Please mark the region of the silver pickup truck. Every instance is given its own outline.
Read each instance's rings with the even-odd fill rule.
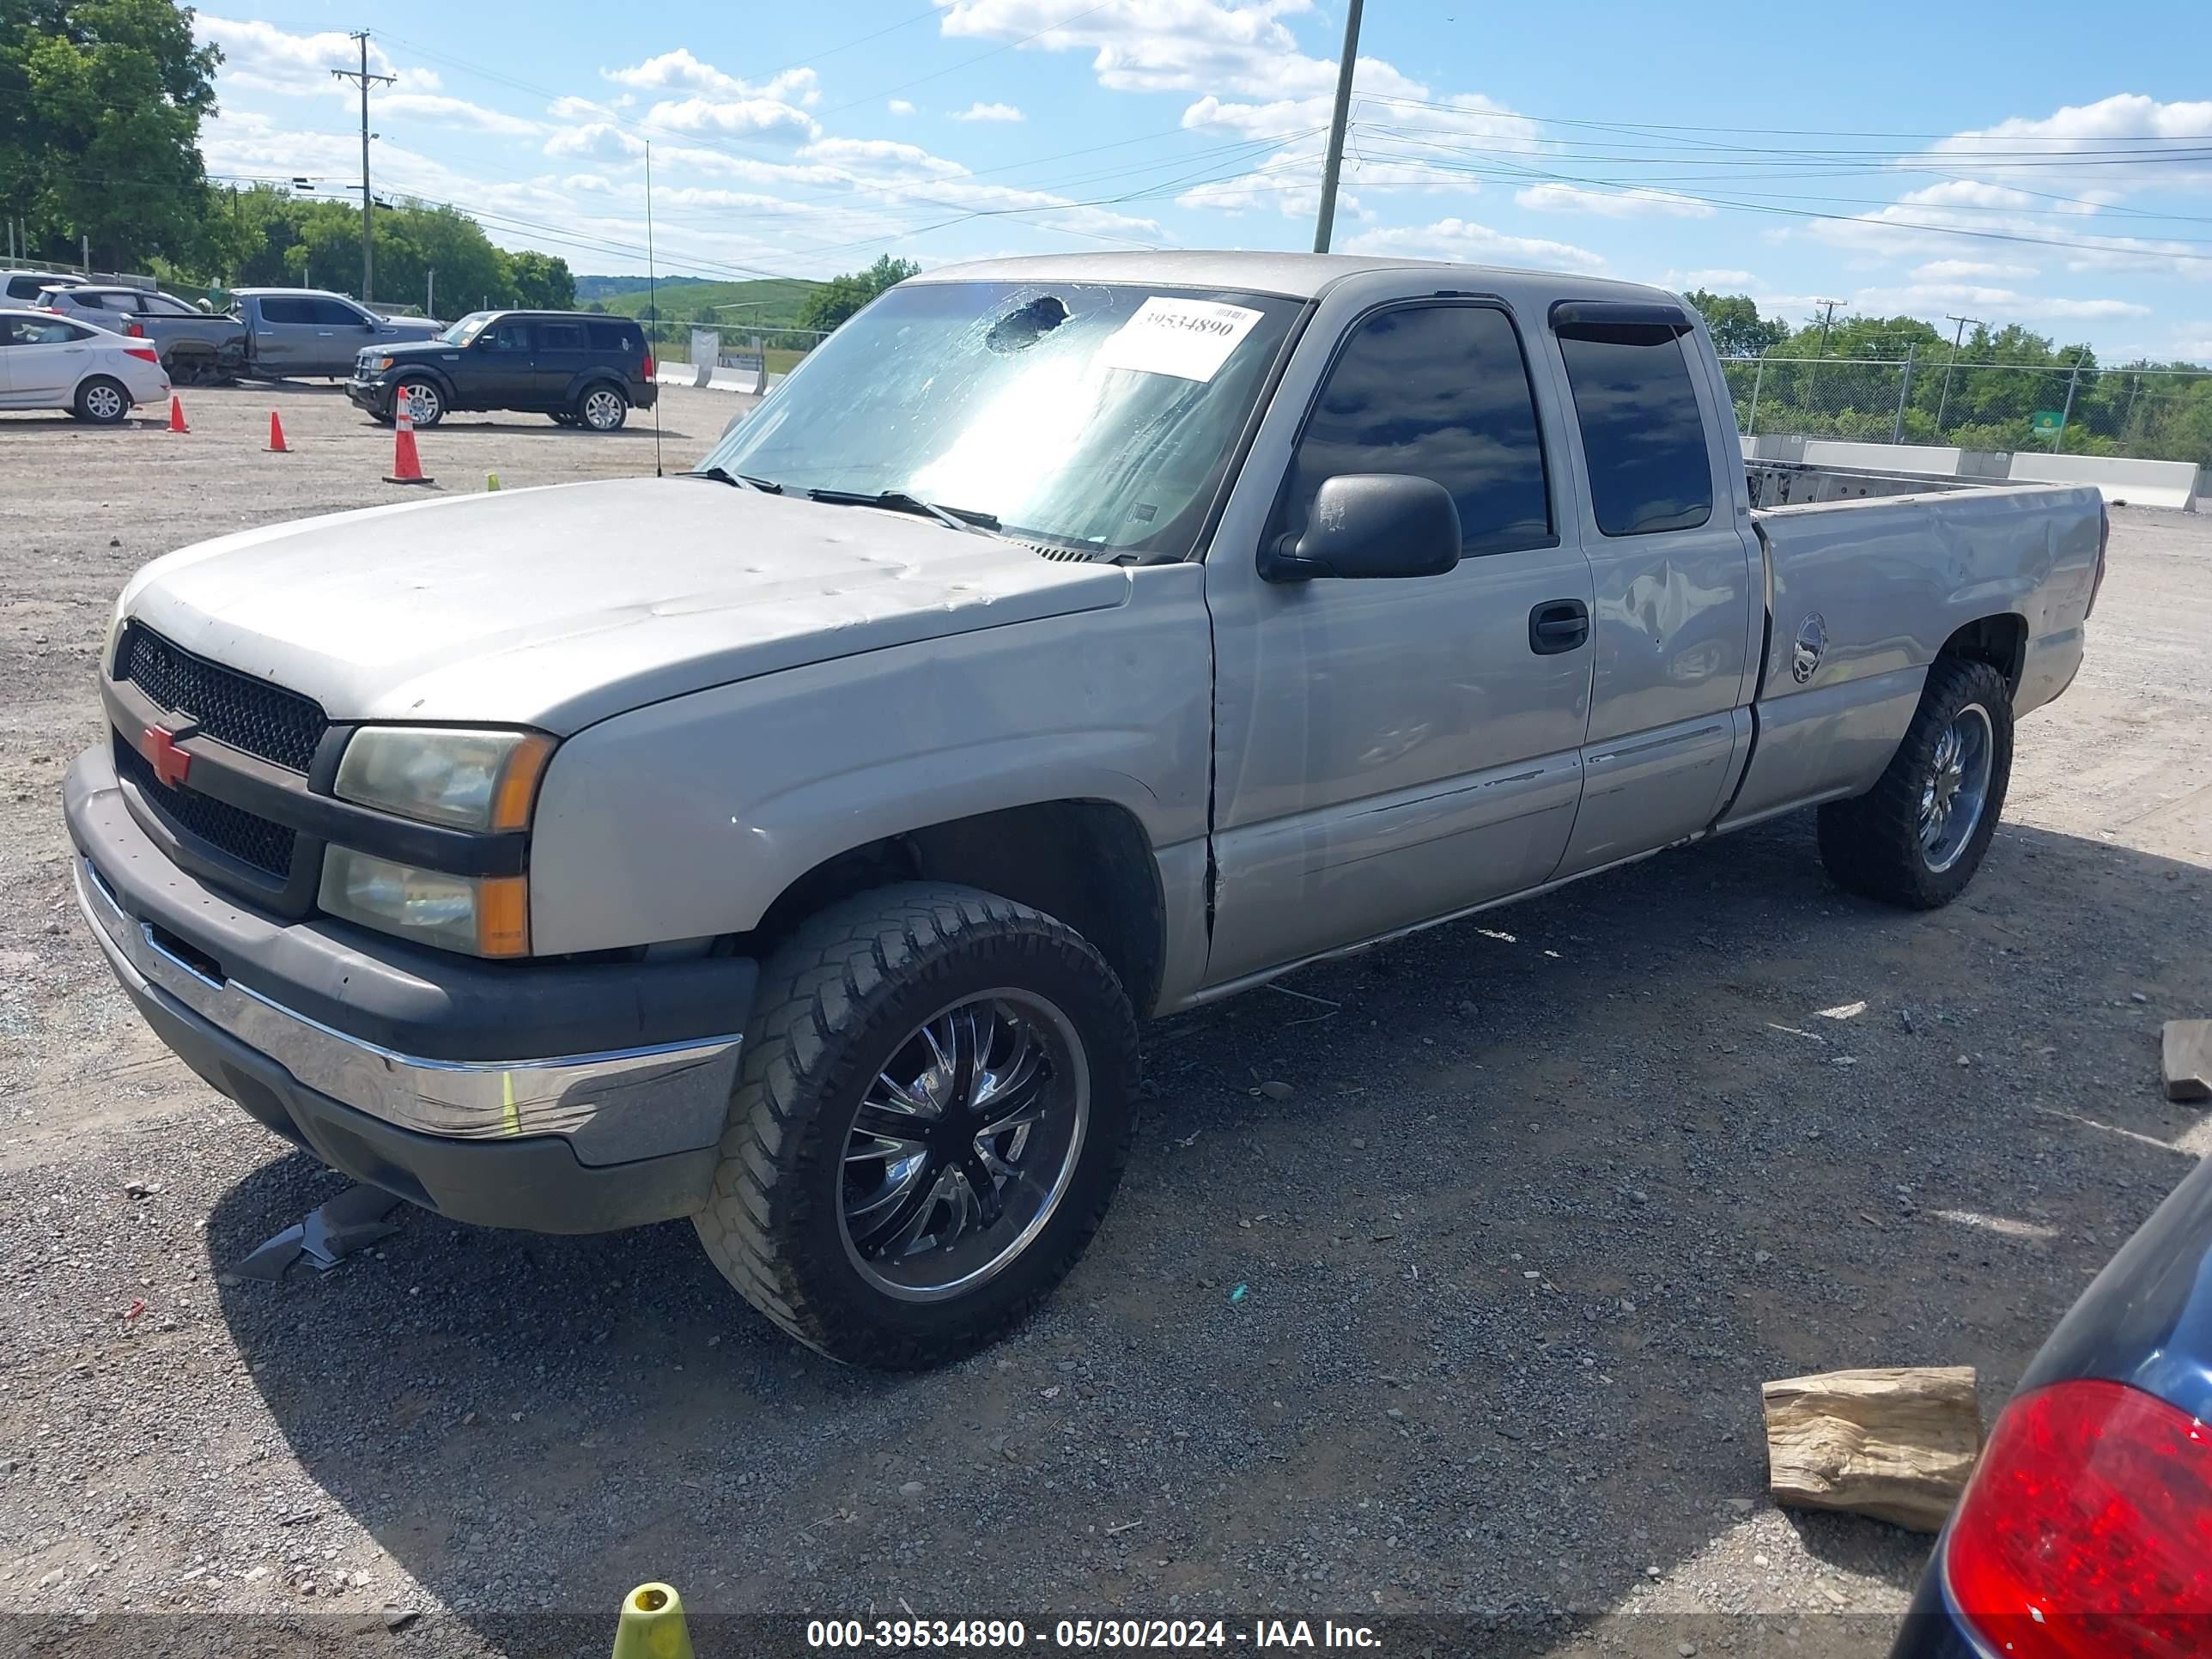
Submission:
[[[842,1360],[912,1368],[959,1356],[1008,1329],[1063,1277],[1099,1224],[1130,1146],[1139,1018],[1210,1002],[1304,964],[1796,809],[1818,806],[1820,854],[1843,887],[1899,906],[1940,906],[1972,878],[2003,806],[2017,719],[2068,688],[2104,568],[2105,512],[2094,489],[1994,487],[1753,510],[1729,398],[1705,327],[1674,295],[1610,282],[1405,261],[1258,254],[1160,253],[1002,261],[942,270],[896,287],[837,332],[689,475],[410,502],[233,534],[154,562],[122,594],[100,684],[112,729],[65,784],[82,910],[143,1017],[212,1085],[332,1166],[451,1217],[494,1225],[588,1232],[688,1215],[732,1284],[791,1334]]]

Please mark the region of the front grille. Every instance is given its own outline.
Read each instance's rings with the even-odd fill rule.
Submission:
[[[310,699],[185,652],[136,622],[128,624],[117,652],[116,678],[136,685],[163,709],[194,720],[207,736],[280,766],[305,774],[329,723],[322,709]]]
[[[113,746],[118,773],[135,785],[144,801],[173,826],[281,882],[289,878],[296,836],[294,830],[190,788],[172,788],[161,783],[138,750],[118,733]]]

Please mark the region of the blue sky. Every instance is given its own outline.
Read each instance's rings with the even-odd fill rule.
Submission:
[[[326,71],[356,61],[345,29],[372,28],[374,66],[399,77],[374,97],[377,187],[466,207],[504,244],[561,252],[580,273],[644,270],[644,144],[650,140],[660,269],[702,276],[829,275],[893,252],[932,265],[981,255],[1123,246],[1310,246],[1322,138],[1343,26],[1341,0],[849,0],[833,5],[449,5],[283,0],[280,12],[203,9],[198,32],[224,48],[220,112],[203,135],[210,172],[230,178],[311,176],[335,191],[359,177],[356,94]],[[1794,324],[1828,298],[1851,310],[2021,323],[2118,362],[2139,354],[2212,362],[2212,101],[2203,91],[2203,0],[2136,0],[2123,27],[2100,8],[1874,3],[1817,15],[1714,3],[1685,14],[1605,0],[1571,7],[1477,7],[1469,0],[1369,0],[1335,247],[1552,268],[1748,293]]]

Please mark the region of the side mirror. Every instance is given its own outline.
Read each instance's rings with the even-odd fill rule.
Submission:
[[[1260,572],[1264,580],[1279,583],[1320,578],[1388,578],[1429,576],[1449,572],[1459,561],[1462,535],[1455,501],[1445,487],[1429,478],[1397,474],[1351,474],[1330,477],[1320,486],[1305,532],[1295,538],[1285,535],[1262,553]]]

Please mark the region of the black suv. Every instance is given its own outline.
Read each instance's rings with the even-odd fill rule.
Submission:
[[[620,429],[632,407],[652,407],[656,397],[653,359],[636,320],[585,313],[493,311],[465,315],[429,342],[364,348],[345,389],[350,400],[381,422],[391,423],[402,395],[416,426],[434,426],[448,410],[512,410],[545,412],[557,423],[605,433]]]

